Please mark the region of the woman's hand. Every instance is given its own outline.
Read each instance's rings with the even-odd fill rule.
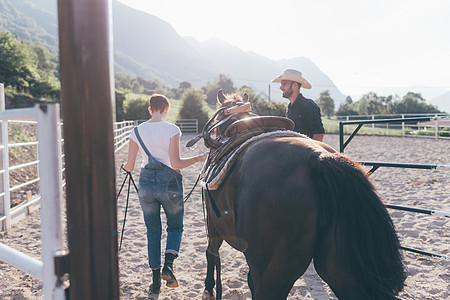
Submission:
[[[122,170],[128,173],[130,173],[133,169],[128,166],[127,167],[128,163],[125,164],[122,164],[121,167]]]
[[[202,161],[202,162],[206,161],[207,158],[209,154],[209,152],[206,152],[198,156],[197,157],[199,162]]]

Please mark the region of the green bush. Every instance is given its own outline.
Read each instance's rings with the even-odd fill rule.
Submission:
[[[148,100],[147,100],[143,98],[134,98],[136,99],[131,99],[124,101],[123,108],[124,112],[124,116],[126,120],[146,120],[150,118],[150,115],[148,109],[149,105]]]
[[[205,125],[209,118],[208,113],[208,109],[205,101],[206,97],[201,89],[197,89],[189,88],[183,93],[182,98],[182,103],[181,108],[179,112],[179,119],[198,119],[198,128],[202,129],[204,125]]]

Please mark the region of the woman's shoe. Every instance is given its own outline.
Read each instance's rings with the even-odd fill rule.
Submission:
[[[165,262],[162,271],[162,279],[166,280],[166,285],[169,287],[173,288],[178,287],[178,282],[176,278],[173,273],[173,262],[176,257],[177,257],[175,254],[171,253],[166,253],[165,256]]]

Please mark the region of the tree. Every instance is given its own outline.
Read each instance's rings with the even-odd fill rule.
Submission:
[[[8,32],[0,33],[0,82],[4,83],[6,88],[9,86],[15,88],[18,92],[28,91],[29,81],[34,78],[36,71],[33,63],[35,60],[34,54],[27,46],[25,42],[19,42]]]
[[[198,125],[200,129],[205,125],[209,118],[205,101],[205,96],[202,90],[200,89],[189,88],[183,93],[182,98],[182,105],[179,114],[180,119],[198,119]]]
[[[329,118],[334,112],[335,106],[334,101],[331,97],[328,90],[321,92],[320,96],[316,101],[322,112],[322,114],[327,115]]]
[[[220,74],[219,76],[219,80],[218,82],[220,87],[223,91],[225,93],[233,93],[236,91],[236,87],[235,89],[234,84],[231,78],[223,74]]]
[[[357,114],[363,115],[382,114],[386,112],[386,108],[384,104],[377,95],[377,94],[373,92],[369,92],[368,94],[364,94],[361,99],[354,103],[353,104],[353,108],[359,113]]]
[[[271,102],[267,101],[260,96],[256,94],[252,88],[247,86],[243,86],[238,92],[242,96],[245,92],[249,96],[249,100],[251,104],[253,113],[262,116],[285,116],[286,110],[286,104],[281,102]]]
[[[0,34],[0,82],[14,89],[18,92],[30,93],[34,97],[40,98],[45,97],[49,97],[54,99],[58,99],[60,95],[60,84],[57,76],[59,76],[58,59],[56,54],[51,52],[39,43],[35,43],[30,45],[24,42],[20,42],[13,37],[9,32],[4,32]]]
[[[115,102],[116,116],[116,120],[119,122],[125,119],[124,104],[125,99],[126,101],[126,92],[123,90],[116,90],[115,93]]]
[[[209,104],[213,105],[217,103],[217,93],[219,89],[222,89],[224,93],[233,93],[237,90],[236,89],[231,78],[223,74],[220,74],[219,77],[212,82],[208,81],[206,85],[201,89],[203,89],[205,94],[206,94],[206,102]]]
[[[150,115],[148,109],[149,105],[148,100],[147,100],[143,98],[137,98],[133,99],[125,100],[124,105],[125,119],[130,120],[145,120],[149,119]]]
[[[340,105],[336,113],[336,115],[341,116],[356,115],[358,114],[356,110],[353,109],[353,105],[350,103],[345,102]]]
[[[393,104],[393,109],[395,109],[395,113],[431,113],[440,112],[436,107],[430,104],[427,104],[425,100],[420,93],[408,92],[402,99],[402,100]]]

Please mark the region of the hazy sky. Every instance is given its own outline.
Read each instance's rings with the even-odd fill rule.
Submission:
[[[132,7],[145,11],[170,23],[181,36],[192,36],[201,41],[215,36],[246,51],[252,51],[272,59],[303,57],[309,58],[332,80],[343,93],[355,97],[365,92],[379,90],[384,88],[421,87],[425,97],[427,87],[439,87],[450,91],[450,0],[317,0],[313,1],[293,0],[256,1],[236,0],[219,1],[211,0],[118,0]]]

